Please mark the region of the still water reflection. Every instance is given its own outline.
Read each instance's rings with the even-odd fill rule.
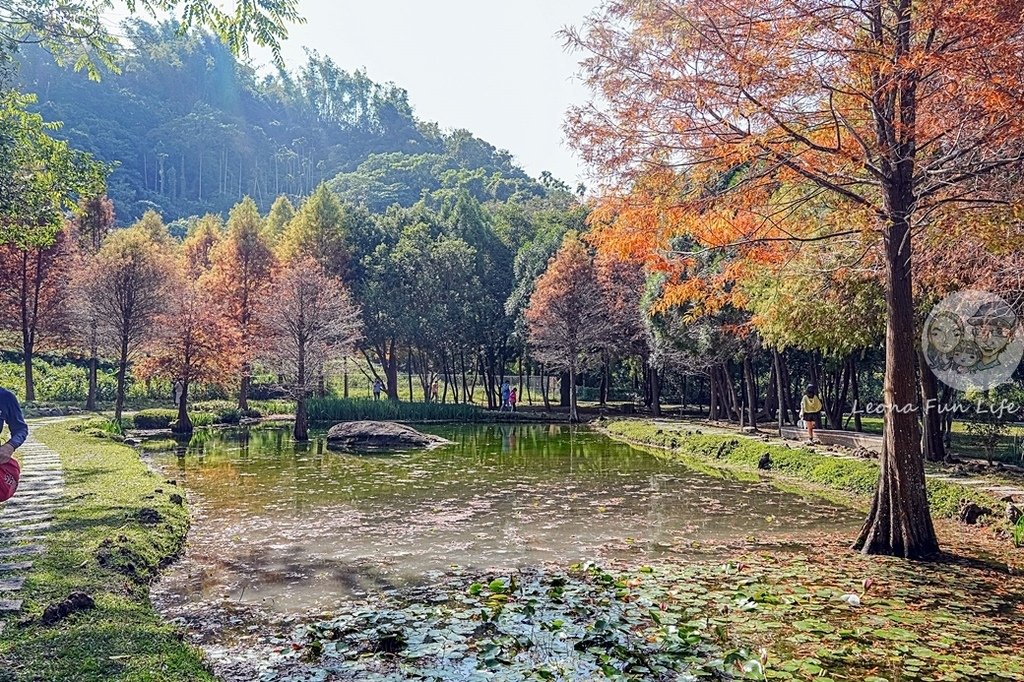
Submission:
[[[847,510],[778,490],[766,484],[726,480],[702,474],[582,428],[557,425],[473,425],[423,428],[455,442],[433,451],[367,456],[327,451],[322,434],[307,445],[292,443],[287,429],[260,427],[205,432],[187,448],[160,450],[159,444],[147,444],[158,466],[189,489],[196,517],[186,558],[173,571],[164,585],[182,600],[227,598],[260,604],[285,613],[327,608],[339,598],[430,579],[430,573],[458,566],[471,569],[586,560],[648,560],[683,544],[715,542],[779,532],[798,534],[854,527],[859,517]]]

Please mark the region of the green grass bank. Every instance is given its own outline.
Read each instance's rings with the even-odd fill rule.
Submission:
[[[875,490],[878,474],[877,461],[838,457],[820,453],[801,447],[789,447],[739,435],[700,433],[698,428],[640,420],[615,420],[600,425],[610,436],[631,442],[665,449],[677,455],[696,459],[697,463],[704,463],[746,474],[757,474],[759,461],[766,452],[771,458],[771,474],[868,500]],[[981,491],[958,483],[929,479],[927,484],[932,513],[944,517],[956,517],[963,499],[999,510],[995,499]]]
[[[56,511],[45,541],[47,552],[36,559],[21,594],[25,601],[21,615],[8,618],[0,639],[0,681],[151,682],[212,682],[214,678],[205,670],[199,652],[182,641],[175,628],[163,623],[149,602],[149,585],[161,567],[182,551],[189,522],[188,509],[180,502],[185,492],[149,470],[131,447],[70,431],[74,420],[37,427],[34,436],[61,455],[66,483],[65,500]],[[95,609],[74,613],[55,625],[45,626],[39,620],[47,605],[62,600],[75,590],[85,592],[95,599]]]

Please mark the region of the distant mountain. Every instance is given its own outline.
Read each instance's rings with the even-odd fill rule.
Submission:
[[[409,207],[425,193],[448,187],[466,189],[480,201],[543,196],[547,190],[513,163],[511,155],[462,130],[449,133],[414,116],[406,91],[393,84],[376,84],[362,71],[347,72],[316,52],[307,52],[307,62],[297,71],[262,77],[233,57],[216,39],[205,35],[179,36],[174,24],[152,24],[136,21],[124,27],[134,48],[125,60],[122,75],[108,74],[99,82],[88,81],[86,75],[55,66],[49,55],[29,47],[20,54],[20,87],[39,96],[39,109],[47,119],[64,122],[58,135],[105,161],[118,163],[108,185],[121,223],[130,222],[152,207],[169,220],[211,212],[225,212],[244,195],[250,195],[266,210],[279,193],[296,197],[309,194],[320,182],[327,181],[344,197],[379,211],[394,203]]]

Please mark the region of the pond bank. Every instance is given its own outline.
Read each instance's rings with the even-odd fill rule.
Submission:
[[[17,621],[5,622],[0,642],[0,680],[75,680],[79,682],[187,682],[212,681],[198,650],[183,641],[177,629],[162,621],[149,602],[149,584],[162,568],[182,551],[189,522],[182,491],[149,470],[131,447],[69,431],[71,420],[33,428],[34,437],[60,455],[65,477],[64,495],[43,538],[44,552],[39,555],[20,593],[25,602]],[[77,591],[91,595],[96,607],[69,615],[54,626],[41,624],[43,609]]]
[[[766,434],[746,434],[732,433],[715,426],[696,423],[636,419],[603,421],[597,426],[610,437],[636,444],[662,449],[684,458],[691,458],[718,467],[760,476],[767,476],[835,491],[862,501],[869,500],[875,489],[878,472],[877,461],[770,440]],[[990,492],[966,480],[962,482],[943,476],[929,475],[927,482],[930,505],[935,517],[957,518],[964,500],[990,508],[994,515],[984,518],[998,527],[1002,521],[1004,503],[998,494]]]

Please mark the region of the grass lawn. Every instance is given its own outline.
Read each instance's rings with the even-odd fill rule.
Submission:
[[[1020,451],[1024,443],[1024,426],[1020,425],[1009,426],[1006,435],[1002,437],[1001,442],[993,454],[993,459],[1007,463],[1023,464]],[[954,420],[952,427],[953,432],[952,443],[952,448],[955,453],[962,456],[974,458],[985,458],[985,450],[979,443],[977,437],[968,434],[965,422]],[[881,416],[870,415],[864,415],[861,420],[865,432],[878,434],[882,434],[883,420]]]
[[[628,441],[667,449],[684,460],[693,460],[694,466],[712,466],[757,475],[759,460],[764,453],[770,454],[772,474],[867,501],[875,490],[878,474],[878,461],[836,457],[803,448],[767,443],[708,426],[682,423],[676,424],[638,420],[609,421],[604,427],[608,434]],[[998,510],[1002,504],[980,490],[959,484],[930,478],[927,484],[930,504],[934,516],[956,517],[962,500],[967,499]]]
[[[148,601],[149,584],[161,566],[181,551],[188,525],[188,510],[170,498],[184,493],[147,469],[133,449],[110,441],[88,437],[69,430],[70,421],[38,427],[35,436],[62,456],[66,483],[66,503],[55,512],[45,554],[37,559],[22,591],[25,602],[21,616],[8,618],[0,640],[0,680],[100,682],[200,682],[213,679],[205,670],[198,652],[182,641],[176,629],[162,622]],[[75,590],[92,595],[97,608],[75,614],[53,626],[43,626],[38,620],[47,605],[62,599]],[[144,523],[140,515],[143,509],[154,510],[159,517],[147,512],[155,522]]]

